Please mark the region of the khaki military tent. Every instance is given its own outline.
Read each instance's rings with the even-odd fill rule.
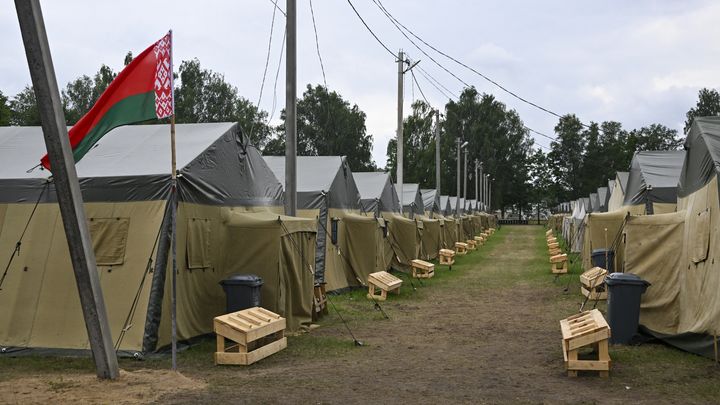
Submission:
[[[212,332],[212,318],[225,312],[225,297],[219,282],[233,272],[253,273],[263,277],[262,305],[287,317],[289,330],[311,321],[312,289],[312,269],[303,263],[305,258],[312,255],[316,229],[313,221],[281,217],[282,187],[253,146],[248,145],[236,123],[207,124],[184,124],[176,126],[178,178],[177,251],[177,329],[180,340]],[[171,221],[166,209],[171,190],[169,125],[138,125],[115,128],[76,165],[113,339],[121,351],[150,352],[170,343],[169,232]],[[88,341],[53,184],[48,172],[33,168],[46,151],[40,127],[0,127],[0,263],[10,263],[0,294],[0,347],[18,348],[88,349]],[[12,256],[23,234],[21,254]]]
[[[352,173],[345,158],[340,156],[298,156],[297,161],[297,194],[298,216],[318,219],[317,248],[315,258],[315,284],[325,283],[327,291],[366,284],[368,275],[377,267],[368,260],[355,260],[367,255],[375,254],[378,244],[378,228],[382,225],[371,215],[360,215],[361,210],[360,195]],[[265,156],[266,161],[279,180],[284,184],[285,172],[285,158],[278,156]],[[351,236],[349,226],[353,226],[357,232]],[[361,222],[367,225],[360,226]]]
[[[378,235],[377,242],[381,246],[376,253],[376,271],[385,271],[389,269],[394,255],[393,249],[387,236],[387,231],[385,217],[391,215],[400,215],[399,200],[389,173],[383,172],[355,172],[353,175],[361,197],[361,202],[366,212],[373,212],[380,226],[379,231],[383,231],[382,235]],[[372,252],[368,251],[363,253],[358,251],[357,254],[365,254],[369,260]]]
[[[702,117],[694,120],[685,142],[687,153],[679,179],[677,213],[629,218],[625,231],[626,245],[625,269],[649,281],[652,285],[642,297],[640,323],[652,334],[680,348],[709,357],[713,357],[713,336],[720,335],[720,246],[720,205],[718,191],[718,180],[720,156],[720,117]]]
[[[415,183],[405,183],[403,186],[402,202],[403,206],[402,214],[411,219],[413,219],[415,215],[424,215],[425,211],[423,198],[420,189],[419,184]]]
[[[629,172],[617,172],[616,177],[612,185],[613,186],[609,186],[610,190],[610,198],[608,202],[608,211],[610,212],[618,209],[623,206],[624,201],[625,197],[625,190],[627,183]]]
[[[665,213],[675,211],[677,202],[677,185],[685,157],[685,151],[643,151],[635,154],[632,161],[625,193],[624,205],[629,205],[633,214],[644,214]]]

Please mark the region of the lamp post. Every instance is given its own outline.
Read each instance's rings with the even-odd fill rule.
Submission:
[[[468,197],[467,192],[467,186],[468,166],[467,168],[468,162],[468,150],[464,148],[464,184],[463,193],[464,203],[463,210],[466,208],[467,204]]]

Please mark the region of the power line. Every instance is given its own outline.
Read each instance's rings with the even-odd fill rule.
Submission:
[[[318,36],[316,22],[314,12],[313,4],[312,0],[309,1],[312,20],[314,32],[315,40],[317,55],[319,60],[323,78],[323,81],[326,91],[329,91],[327,84],[326,77],[323,60],[320,52]]]
[[[422,69],[421,67],[417,66],[419,72],[426,80],[442,94],[449,99],[460,99],[457,95],[446,87],[431,75],[427,72]]]
[[[412,69],[410,71],[412,78],[420,93],[426,104],[432,108],[431,105],[431,104],[426,97],[416,78],[416,77]]]
[[[563,116],[547,108],[541,106],[527,99],[508,89],[496,81],[446,53],[433,46],[421,38],[396,19],[382,4],[380,0],[372,0],[380,9],[407,39],[407,35],[398,26],[400,26],[411,35],[415,38],[434,51],[476,74],[505,92],[519,100],[540,110],[559,118]]]
[[[434,63],[461,83],[466,87],[472,87],[468,83],[452,72],[447,68],[441,64],[424,50],[403,31],[398,24],[399,24],[384,8],[377,0],[372,0],[380,9],[401,34],[416,48],[422,53],[426,56]]]
[[[273,117],[276,109],[277,97],[277,87],[280,70],[282,63],[284,52],[285,44],[287,33],[287,23],[286,25],[283,37],[281,44],[280,51],[280,56],[278,62],[274,83],[274,90],[272,108],[270,115],[268,117],[267,123],[269,124]]]
[[[273,5],[275,9],[279,11],[286,17],[287,17],[286,12],[281,8],[277,5],[277,0],[269,0]]]
[[[352,0],[347,0],[348,3],[351,7],[357,16],[365,27],[380,45],[390,54],[394,57],[396,57],[395,52],[391,51],[389,47],[384,44],[368,25],[359,13],[351,1]]]
[[[274,27],[275,20],[277,7],[277,0],[271,0],[276,6],[273,10],[268,44],[265,65],[263,73],[262,78],[259,95],[257,103],[257,107],[259,110],[263,94],[270,58]]]

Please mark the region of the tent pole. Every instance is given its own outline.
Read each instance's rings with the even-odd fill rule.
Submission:
[[[172,358],[172,370],[177,370],[177,297],[176,293],[177,289],[177,268],[176,245],[176,229],[177,207],[178,203],[177,194],[176,154],[175,135],[175,113],[171,117],[171,129],[170,133],[171,137],[171,240],[172,262],[171,312]]]

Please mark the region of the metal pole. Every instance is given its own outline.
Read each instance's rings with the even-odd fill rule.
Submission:
[[[435,110],[435,143],[436,149],[435,154],[436,188],[436,195],[439,197],[441,194],[441,173],[440,169],[441,159],[440,154],[441,150],[440,135],[440,131],[439,127],[440,123],[439,118],[439,110]]]
[[[16,0],[15,5],[36,98],[44,136],[66,237],[79,295],[90,346],[96,367],[97,377],[104,379],[116,379],[119,374],[118,366],[97,269],[91,238],[88,227],[72,151],[70,144],[43,18],[39,0]]]
[[[489,212],[487,186],[487,180],[488,176],[486,173],[483,177],[483,188],[484,200],[486,208],[486,211]]]
[[[474,194],[476,205],[476,210],[480,211],[476,204],[480,204],[479,195],[478,197],[479,184],[479,180],[478,176],[479,170],[479,160],[475,158],[475,196]]]
[[[484,197],[484,181],[483,168],[483,164],[484,163],[480,162],[479,167],[480,190],[480,196],[479,200],[482,205],[482,210],[484,211],[486,210],[485,206]]]
[[[289,216],[295,216],[297,207],[297,173],[296,169],[297,161],[297,147],[296,88],[296,62],[297,50],[296,31],[297,27],[296,20],[296,0],[286,0],[286,28],[287,32],[286,51],[286,119],[285,123],[286,139],[285,162],[285,214]]]
[[[172,370],[177,370],[177,293],[177,263],[176,248],[177,210],[178,204],[176,159],[175,114],[171,115],[171,128],[170,132],[171,138],[171,236],[172,270],[171,287],[171,348]]]
[[[488,178],[488,204],[490,208],[491,211],[492,209],[492,178]]]
[[[403,202],[403,166],[404,162],[403,123],[403,95],[404,58],[404,54],[401,49],[398,54],[398,88],[397,111],[397,157],[396,180],[398,187],[398,194],[400,205],[400,211],[402,214]]]
[[[460,218],[460,207],[461,185],[461,179],[460,181],[461,173],[461,139],[457,138],[456,142],[457,150],[457,169],[456,180],[457,184],[456,201],[456,216]]]
[[[465,201],[465,205],[467,205],[468,196],[467,193],[467,188],[468,160],[467,162],[468,151],[466,148],[464,151],[464,181],[463,194]],[[463,209],[465,208],[464,206]]]

